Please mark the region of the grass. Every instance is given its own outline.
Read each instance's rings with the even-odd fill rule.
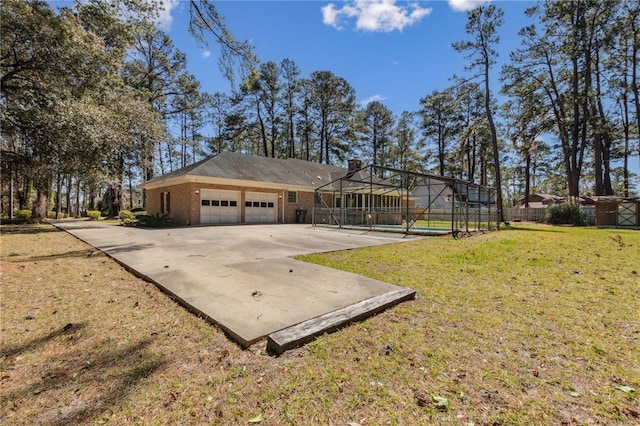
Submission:
[[[219,330],[185,311],[153,286],[128,274],[123,268],[81,242],[46,225],[2,226],[1,322],[2,326],[0,424],[247,424],[251,421],[267,425],[292,424],[449,424],[470,425],[569,424],[639,424],[640,378],[640,231],[540,226],[521,226],[457,241],[447,237],[304,257],[310,261],[416,289],[420,297],[275,358],[263,353],[264,341],[244,351],[232,343]]]

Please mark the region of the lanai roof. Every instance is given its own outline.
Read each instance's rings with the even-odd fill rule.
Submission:
[[[205,177],[269,183],[316,188],[341,177],[347,173],[347,169],[335,166],[322,164],[296,159],[280,159],[230,152],[223,152],[178,170],[163,175],[148,181],[142,186],[159,183],[184,177]]]

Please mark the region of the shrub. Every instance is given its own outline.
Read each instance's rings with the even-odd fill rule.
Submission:
[[[31,218],[32,214],[32,211],[27,209],[22,209],[24,210],[19,210],[15,212],[15,218],[20,219],[27,219]]]
[[[97,220],[100,218],[101,214],[102,213],[98,210],[88,210],[87,212],[87,216],[88,216],[90,220]]]
[[[128,210],[121,210],[119,213],[119,218],[125,223],[131,223],[136,220],[136,215],[130,211]]]
[[[578,226],[582,226],[586,224],[586,217],[583,209],[578,202],[570,202],[566,203],[549,205],[545,212],[545,222],[552,224],[569,224]]]
[[[160,216],[157,212],[155,215],[137,215],[138,221],[138,225],[148,227],[159,227],[170,226],[174,224],[173,219],[168,216],[169,215],[164,215]]]

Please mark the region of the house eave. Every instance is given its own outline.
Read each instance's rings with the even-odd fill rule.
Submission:
[[[193,183],[211,185],[220,185],[259,188],[279,190],[284,190],[310,192],[315,191],[316,187],[312,186],[293,185],[284,183],[277,183],[225,178],[202,176],[188,176],[181,176],[166,178],[161,177],[156,180],[151,181],[140,184],[139,188],[147,190],[162,188],[169,186]]]

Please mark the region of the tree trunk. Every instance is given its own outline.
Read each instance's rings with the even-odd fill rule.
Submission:
[[[528,151],[525,158],[525,178],[524,201],[524,207],[529,208],[530,190],[530,181],[531,175],[530,171],[531,165],[531,155]]]
[[[77,218],[81,216],[80,193],[80,189],[81,183],[79,179],[76,179],[76,206],[75,217],[77,217]]]
[[[87,204],[87,210],[95,210],[95,200],[97,196],[96,191],[95,185],[94,184],[90,184],[88,190],[89,196],[89,200]]]
[[[49,208],[49,198],[51,183],[47,181],[47,185],[42,185],[46,188],[36,188],[37,196],[33,206],[32,217],[40,219],[46,218]]]
[[[595,195],[606,195],[604,190],[603,177],[603,166],[602,162],[603,150],[602,138],[600,134],[596,131],[593,140],[594,162],[595,188]]]
[[[499,151],[497,133],[490,105],[489,67],[489,63],[485,62],[485,108],[490,129],[494,161],[495,184],[496,190],[496,202],[498,210],[498,219],[499,223],[504,222],[502,183],[500,164],[500,155]]]
[[[61,176],[58,174],[56,181],[56,188],[55,209],[55,218],[58,220],[61,212],[62,201],[61,197],[62,193],[62,184],[63,180]]]
[[[67,175],[66,180],[66,185],[65,185],[67,190],[65,195],[66,213],[70,218],[71,216],[71,199],[72,181],[72,177],[69,175]]]

